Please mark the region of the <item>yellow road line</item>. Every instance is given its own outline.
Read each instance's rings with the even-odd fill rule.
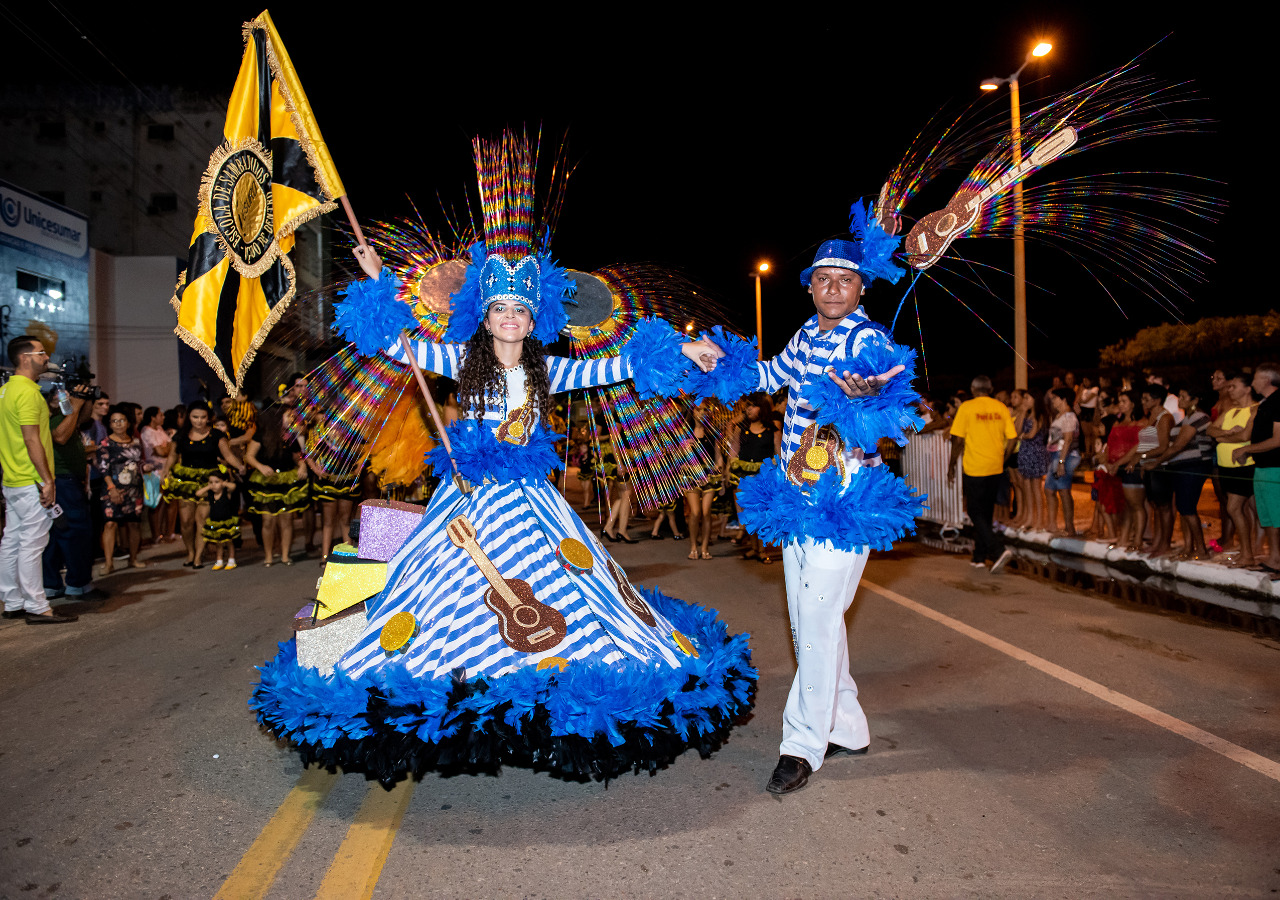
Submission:
[[[336,783],[338,776],[319,768],[310,768],[305,771],[215,896],[215,900],[245,900],[265,897],[281,867],[293,851],[310,824],[316,812]]]
[[[1044,659],[897,593],[863,579],[862,585],[885,598],[1026,664],[1062,682],[1086,692],[1103,701],[1190,740],[1276,781],[1280,781],[1280,763],[1242,747]]]
[[[375,784],[371,786],[317,892],[315,900],[370,900],[416,786],[412,778],[407,778],[388,791]]]

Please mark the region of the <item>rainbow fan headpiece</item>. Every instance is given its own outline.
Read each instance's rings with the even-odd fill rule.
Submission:
[[[860,273],[865,287],[869,287],[874,278],[883,278],[891,283],[896,283],[906,271],[893,263],[893,255],[901,240],[886,233],[875,218],[870,216],[866,205],[856,201],[850,209],[850,231],[855,240],[831,239],[823,242],[815,255],[813,263],[800,274],[802,285],[809,286],[814,270],[826,266],[851,269]]]
[[[552,224],[536,218],[534,196],[538,147],[527,139],[505,132],[500,140],[492,142],[473,139],[473,153],[478,178],[484,240],[471,246],[471,259],[463,286],[450,297],[451,308],[446,340],[466,341],[476,332],[492,303],[503,300],[528,306],[534,320],[533,334],[545,344],[554,341],[569,319],[562,305],[573,300],[574,283],[548,253]]]

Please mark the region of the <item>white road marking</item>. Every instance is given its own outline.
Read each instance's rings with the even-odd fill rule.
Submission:
[[[1280,783],[1280,763],[1249,750],[1080,675],[895,592],[863,579],[862,587],[1044,673],[1159,727],[1166,729]]]

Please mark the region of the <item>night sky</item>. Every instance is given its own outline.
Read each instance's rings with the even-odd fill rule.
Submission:
[[[620,6],[558,19],[548,4],[475,16],[392,10],[401,4],[352,4],[350,16],[317,19],[315,3],[275,2],[270,10],[302,80],[358,215],[368,219],[408,214],[410,196],[433,224],[441,224],[436,197],[457,204],[474,184],[468,139],[525,124],[555,136],[568,129],[571,160],[578,162],[553,250],[562,263],[583,270],[614,262],[652,261],[680,268],[727,307],[740,331],[754,331],[753,267],[766,258],[776,269],[765,281],[765,352],[776,352],[813,309],[797,278],[820,239],[845,229],[850,201],[874,194],[926,118],[945,103],[969,103],[983,77],[1009,75],[1038,38],[1051,40],[1055,50],[1023,74],[1023,108],[1117,66],[1169,34],[1144,64],[1148,73],[1171,80],[1192,79],[1205,99],[1196,115],[1218,120],[1204,135],[1134,141],[1062,162],[1076,173],[1140,168],[1216,177],[1232,206],[1220,224],[1203,228],[1212,257],[1208,285],[1190,285],[1180,304],[1185,319],[1275,308],[1272,292],[1244,263],[1240,239],[1261,213],[1262,189],[1245,181],[1266,171],[1248,156],[1261,59],[1236,59],[1252,22],[1170,13],[1159,5],[985,5],[980,15],[934,4],[883,4],[880,13],[850,4],[779,4],[767,17],[688,15],[685,7]],[[176,84],[214,93],[231,90],[242,51],[239,23],[259,13],[261,5],[230,2],[200,5],[201,17],[171,4],[124,16],[107,3],[88,11],[34,2],[5,5],[0,17],[39,31],[61,54],[60,61],[14,32],[7,41],[7,77],[21,82]],[[1062,253],[1028,245],[1028,280],[1053,292],[1029,291],[1032,366],[1097,364],[1097,348],[1171,316],[1141,294],[1109,281],[1121,308]],[[933,379],[1001,370],[1013,352],[953,299],[921,280],[925,348]],[[1012,342],[1011,275],[987,275],[997,299],[972,286],[960,296]],[[1008,241],[961,241],[965,256],[1010,271],[1012,252]],[[871,316],[888,321],[908,282],[878,285],[865,300]],[[964,173],[944,174],[907,213],[918,217],[943,204]],[[899,323],[897,339],[918,345],[914,322]],[[1007,115],[1007,90],[990,99]],[[1064,175],[1052,165],[1039,178]]]

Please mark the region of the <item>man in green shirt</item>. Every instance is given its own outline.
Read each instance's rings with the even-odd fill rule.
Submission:
[[[44,590],[41,557],[49,536],[56,491],[52,469],[53,451],[47,404],[35,381],[48,369],[48,355],[39,339],[24,335],[9,341],[8,356],[16,372],[0,389],[0,464],[3,468],[3,493],[6,504],[5,532],[0,542],[0,598],[4,599],[4,618],[24,617],[29,624],[74,622],[78,617],[53,614]]]

